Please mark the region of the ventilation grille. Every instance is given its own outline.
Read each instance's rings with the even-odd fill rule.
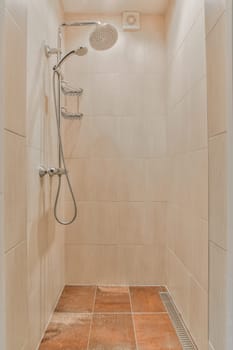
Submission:
[[[168,292],[161,292],[160,294],[161,298],[171,320],[176,331],[178,337],[182,346],[183,350],[198,350],[189,333],[179,313]]]

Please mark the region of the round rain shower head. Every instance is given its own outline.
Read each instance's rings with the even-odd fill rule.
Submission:
[[[109,24],[98,24],[95,29],[91,34],[89,39],[90,43],[91,46],[96,50],[100,51],[109,49],[114,46],[114,45],[117,41],[118,37],[118,33],[115,27]]]

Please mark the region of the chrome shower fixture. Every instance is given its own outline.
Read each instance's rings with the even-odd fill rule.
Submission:
[[[63,56],[54,67],[53,69],[56,70],[58,70],[66,60],[66,59],[72,55],[74,55],[83,56],[87,54],[88,50],[86,47],[81,47],[75,50],[72,50]]]
[[[82,95],[84,90],[81,88],[76,88],[70,85],[67,81],[63,80],[61,82],[61,89],[64,95],[67,96],[80,96]]]
[[[60,29],[62,27],[68,26],[70,27],[77,26],[84,26],[97,25],[101,25],[101,22],[99,21],[75,21],[73,22],[64,22],[60,25]]]
[[[62,107],[61,110],[61,114],[63,118],[68,119],[80,119],[84,116],[83,115],[82,113],[72,113],[67,111],[66,108]]]
[[[87,47],[82,46],[77,49],[72,50],[62,56],[62,38],[62,28],[69,27],[95,26],[95,29],[90,33],[89,42],[92,48],[99,51],[110,49],[117,41],[118,37],[118,33],[115,27],[109,24],[98,21],[77,21],[79,22],[63,23],[58,27],[58,41],[57,48],[51,48],[47,45],[45,45],[45,53],[48,58],[53,55],[56,55],[57,61],[56,65],[53,68],[53,94],[55,114],[57,127],[58,145],[58,166],[46,168],[42,166],[39,169],[39,174],[42,179],[46,175],[53,177],[54,175],[58,176],[58,184],[54,207],[54,216],[58,223],[65,225],[69,225],[73,223],[77,217],[78,212],[76,199],[75,196],[67,169],[65,155],[64,153],[61,129],[61,118],[76,120],[83,118],[83,114],[79,112],[79,99],[83,93],[83,89],[74,87],[64,80],[62,69],[61,69],[64,62],[72,55],[82,56],[86,55],[88,51]],[[60,217],[58,210],[61,197],[62,179],[63,175],[65,178],[73,205],[73,213],[70,219],[67,220]],[[77,109],[76,113],[68,111],[62,104],[63,100],[61,94],[64,94],[66,97],[77,98]]]
[[[115,27],[109,24],[105,23],[106,24],[101,24],[97,25],[95,29],[91,34],[89,40],[90,44],[92,48],[98,51],[101,51],[109,49],[113,47],[117,41],[118,39],[118,33]]]
[[[61,49],[56,48],[52,48],[48,45],[45,45],[44,48],[46,57],[48,58],[53,55],[60,55],[61,53]]]
[[[78,22],[64,22],[59,28],[67,26],[70,27],[81,26],[85,26],[96,25],[96,27],[92,33],[91,33],[89,38],[89,42],[92,48],[98,51],[106,50],[109,49],[114,46],[118,39],[118,33],[116,29],[113,25],[107,23],[103,23],[99,21],[82,21]]]

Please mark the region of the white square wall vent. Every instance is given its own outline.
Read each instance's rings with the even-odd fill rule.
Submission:
[[[126,11],[128,12],[123,12],[122,17],[122,24],[123,30],[128,30],[128,31],[132,30],[133,31],[140,30],[140,13],[138,12],[132,12]]]

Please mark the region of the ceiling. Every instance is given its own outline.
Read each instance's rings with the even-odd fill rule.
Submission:
[[[159,14],[164,14],[167,8],[169,0],[62,0],[65,12],[72,13],[87,13],[91,14],[98,13],[106,13],[110,14],[115,13],[120,13],[126,11],[137,11],[142,13]]]

